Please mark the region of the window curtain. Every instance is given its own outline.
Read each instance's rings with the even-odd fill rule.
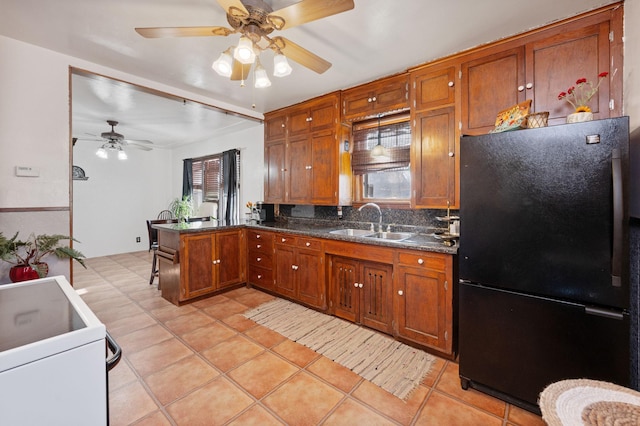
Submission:
[[[222,157],[223,181],[223,200],[222,219],[226,221],[239,221],[239,194],[238,188],[239,178],[238,174],[239,166],[239,155],[240,151],[236,149],[234,149],[223,152]]]
[[[193,189],[193,180],[192,167],[193,159],[183,159],[183,177],[182,196],[191,196]]]

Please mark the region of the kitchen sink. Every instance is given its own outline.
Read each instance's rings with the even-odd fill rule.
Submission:
[[[368,230],[356,229],[346,228],[344,229],[338,229],[330,231],[328,232],[332,234],[347,236],[360,237],[361,237],[370,235],[374,233],[374,231]]]
[[[362,235],[366,238],[372,238],[384,240],[389,241],[394,241],[399,242],[407,239],[415,235],[414,233],[404,232],[378,232],[374,233],[369,233],[369,235]]]

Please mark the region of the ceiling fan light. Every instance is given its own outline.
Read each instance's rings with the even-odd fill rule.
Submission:
[[[265,88],[271,86],[271,83],[269,79],[266,71],[258,61],[254,72],[255,80],[254,86],[257,88]]]
[[[243,36],[240,39],[237,47],[234,52],[234,58],[243,64],[250,64],[254,62],[256,57],[253,47],[253,42],[247,37]]]
[[[101,146],[96,152],[96,156],[98,156],[100,158],[106,159],[108,158],[108,154],[104,146]]]
[[[292,71],[292,68],[288,62],[287,58],[283,54],[279,53],[274,56],[274,70],[273,75],[276,77],[284,77],[290,75]]]
[[[118,159],[121,160],[126,160],[128,157],[125,151],[121,149],[118,152]]]
[[[221,53],[221,55],[213,62],[212,66],[213,70],[221,76],[226,77],[230,77],[232,73],[233,60],[230,54],[230,50],[228,48],[225,52]]]

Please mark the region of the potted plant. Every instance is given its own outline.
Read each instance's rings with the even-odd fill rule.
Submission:
[[[48,264],[43,261],[45,257],[52,254],[61,259],[73,259],[86,268],[84,261],[85,256],[81,252],[61,243],[64,240],[69,240],[78,241],[67,236],[58,234],[49,235],[45,234],[36,235],[32,233],[27,240],[19,240],[17,231],[13,237],[7,239],[0,231],[0,259],[13,265],[10,271],[10,279],[14,282],[46,277],[48,273]]]
[[[177,198],[172,201],[169,207],[173,214],[179,221],[179,223],[186,223],[191,215],[193,214],[194,209],[192,201],[190,196],[184,196],[181,198]]]

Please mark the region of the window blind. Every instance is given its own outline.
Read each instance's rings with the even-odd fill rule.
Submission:
[[[379,171],[405,168],[410,165],[411,130],[408,115],[402,114],[398,116],[388,117],[378,125],[378,120],[373,120],[354,126],[353,135],[352,169],[354,174],[364,174]],[[385,147],[388,155],[383,157],[375,157],[371,155],[371,151],[379,142]]]

